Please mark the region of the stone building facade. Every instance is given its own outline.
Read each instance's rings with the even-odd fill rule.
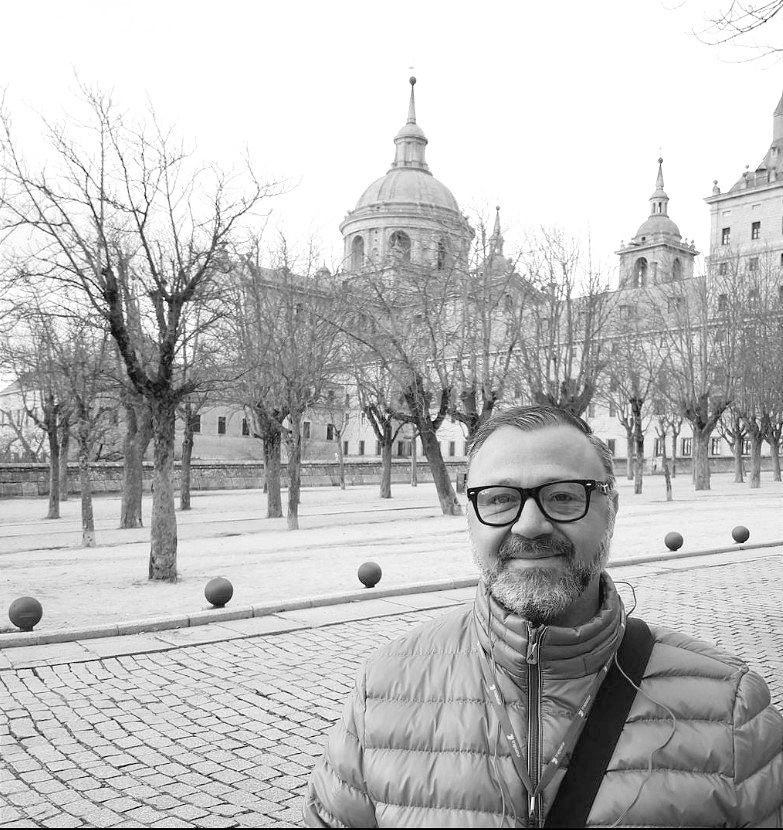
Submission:
[[[717,273],[729,273],[738,268],[748,272],[763,271],[767,274],[783,269],[783,96],[773,114],[772,142],[755,171],[746,170],[727,192],[722,193],[716,179],[711,195],[705,199],[710,208],[710,252],[707,265]]]
[[[407,120],[394,138],[394,158],[388,171],[369,185],[341,223],[346,273],[403,263],[437,269],[467,268],[473,231],[449,188],[432,175],[425,154],[428,141],[416,118],[415,81],[412,77]],[[716,183],[707,201],[711,214],[711,234],[707,267],[719,269],[732,258],[750,262],[755,257],[766,267],[783,268],[783,97],[773,115],[773,140],[757,170],[745,172],[728,192],[722,194]],[[660,286],[663,298],[667,285],[693,279],[698,253],[692,241],[685,240],[669,212],[669,197],[664,187],[663,162],[659,159],[655,188],[649,199],[649,212],[630,241],[617,249],[619,278],[618,296],[631,295],[648,287]],[[347,458],[368,460],[381,454],[375,434],[357,404],[355,392],[347,382],[327,391],[328,401],[306,413],[302,430],[305,460],[335,461],[339,442]],[[193,452],[193,460],[257,461],[263,457],[260,441],[253,437],[248,415],[239,408],[216,404],[201,411]],[[595,400],[584,415],[600,437],[608,441],[621,461],[625,456],[625,432],[611,407]],[[461,424],[447,418],[438,434],[444,459],[455,462],[465,457],[466,433]],[[506,269],[499,210],[488,248],[492,268]],[[411,430],[406,424],[398,434],[393,453],[397,459],[409,457],[414,449]],[[691,435],[685,422],[676,449],[677,457],[687,459],[692,451]],[[711,445],[711,457],[728,459],[730,449],[716,433]],[[660,450],[651,428],[646,435],[645,456],[652,461]],[[5,394],[5,403],[13,410],[12,389]],[[520,402],[515,389],[507,403]],[[178,451],[183,425],[178,424]]]

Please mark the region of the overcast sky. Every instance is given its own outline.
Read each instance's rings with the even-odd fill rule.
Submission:
[[[685,236],[706,252],[709,223],[704,197],[710,194],[714,178],[725,191],[749,164],[755,168],[771,141],[772,113],[783,91],[783,65],[777,61],[736,62],[734,53],[702,44],[690,31],[704,22],[705,9],[723,7],[722,0],[521,3],[407,2],[196,2],[74,2],[5,3],[3,7],[0,80],[22,136],[35,146],[32,113],[56,117],[72,106],[75,78],[110,89],[123,107],[142,110],[149,98],[160,117],[196,143],[199,154],[228,166],[248,149],[258,174],[267,178],[286,177],[293,189],[274,203],[273,224],[301,243],[315,235],[331,265],[341,253],[338,225],[369,183],[386,172],[393,157],[393,137],[406,119],[410,67],[415,67],[418,121],[429,139],[427,157],[433,174],[451,189],[466,214],[500,204],[507,238],[512,246],[526,227],[554,222],[591,241],[594,258],[613,270],[620,241],[630,239],[647,215],[661,149],[671,215]],[[765,30],[766,39],[781,39],[781,27]]]

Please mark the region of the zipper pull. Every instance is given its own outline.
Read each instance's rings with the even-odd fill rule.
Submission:
[[[526,658],[526,662],[529,664],[537,664],[539,661],[540,629],[530,629],[527,647]]]
[[[536,807],[537,797],[535,794],[529,797],[529,803],[528,822],[528,826],[537,827],[536,818]]]

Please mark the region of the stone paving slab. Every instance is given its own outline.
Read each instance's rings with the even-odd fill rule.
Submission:
[[[0,664],[0,827],[290,827],[300,823],[301,802],[309,774],[363,659],[375,649],[421,623],[448,612],[447,599],[456,603],[473,597],[470,589],[438,593],[438,608],[400,608],[399,602],[426,604],[426,595],[355,603],[350,612],[384,603],[385,616],[340,621],[341,606],[333,606],[314,626],[281,631],[295,622],[268,616],[219,624],[227,639],[182,645],[163,641],[176,633],[168,631],[6,651],[5,656],[50,649],[47,660],[34,666]],[[616,570],[617,585],[630,607],[634,598],[622,579],[635,586],[638,616],[705,639],[741,656],[768,681],[775,704],[783,704],[783,552],[780,548],[759,557],[715,564],[703,558],[696,567],[661,568],[652,575],[646,565]],[[202,633],[217,626],[209,625],[183,631]],[[101,655],[89,650],[105,647]]]
[[[278,615],[283,619],[301,623],[310,626],[317,626],[325,624],[332,624],[354,620],[366,619],[398,613],[402,610],[399,604],[390,602],[384,599],[378,599],[342,605],[318,607],[282,613]],[[443,599],[440,602],[436,601],[436,605],[443,606]]]

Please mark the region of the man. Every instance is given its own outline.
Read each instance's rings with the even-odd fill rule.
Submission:
[[[353,694],[311,778],[304,819],[309,826],[360,827],[480,827],[547,826],[783,826],[783,718],[771,706],[767,685],[739,660],[695,639],[653,625],[648,629],[627,615],[610,577],[604,572],[618,504],[610,452],[582,420],[554,408],[531,406],[501,412],[478,429],[468,453],[468,523],[475,562],[481,575],[474,604],[423,625],[376,653],[361,670]],[[581,820],[567,801],[576,791],[584,804]],[[613,744],[606,744],[612,731],[599,717],[618,718]],[[631,663],[638,663],[639,692],[630,683]],[[634,633],[615,660],[626,631]],[[605,752],[603,764],[591,760],[594,752]],[[637,652],[647,643],[647,666]],[[594,792],[583,783],[596,778]]]

